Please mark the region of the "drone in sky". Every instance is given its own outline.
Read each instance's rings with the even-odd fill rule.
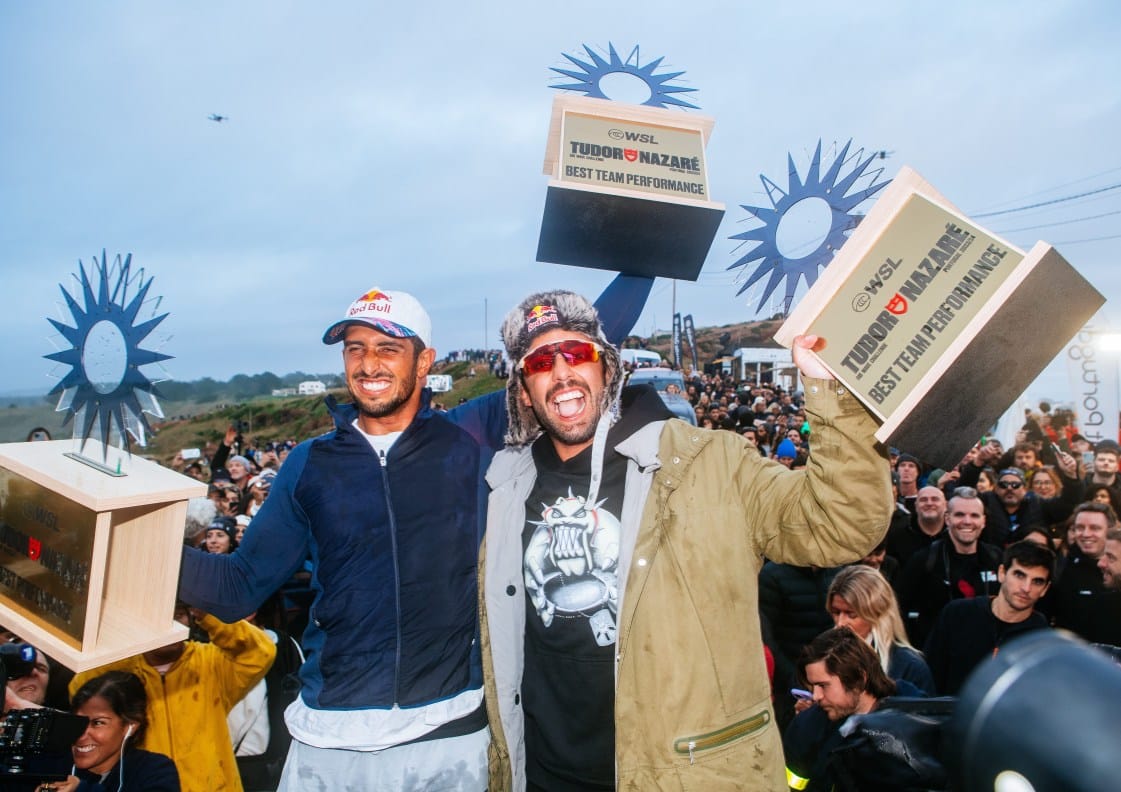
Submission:
[[[208,116],[208,120],[219,123],[230,120],[228,116],[212,113]]]

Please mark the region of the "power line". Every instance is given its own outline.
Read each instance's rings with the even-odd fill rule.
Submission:
[[[1023,206],[999,211],[971,215],[974,219],[988,217],[998,216],[1055,204],[1089,196],[1115,189],[1121,187],[1121,183],[1117,183],[1112,185],[1081,193]]]
[[[1072,185],[1077,184],[1104,176],[1121,170],[1121,167],[1115,167],[1104,171],[1057,185],[1056,186],[1030,193],[1019,198],[1009,200],[1022,200],[1027,199],[1061,189]],[[997,206],[1001,205],[998,202]]]
[[[1109,240],[1121,238],[1121,234],[1106,236],[1099,237],[1079,239],[1053,243],[1054,246],[1071,245],[1083,243]]]
[[[1121,209],[1109,212],[1067,220],[1012,229],[997,231],[997,233],[1006,234],[1018,232],[1058,226],[1087,221],[1114,215],[1121,214]]]

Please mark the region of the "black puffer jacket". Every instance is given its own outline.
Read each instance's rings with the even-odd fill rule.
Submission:
[[[803,647],[820,633],[833,627],[833,622],[826,609],[826,594],[833,579],[840,567],[820,569],[768,562],[762,568],[759,578],[759,602],[761,614],[770,627],[773,641],[769,643],[775,662],[774,685],[776,714],[781,724],[785,724],[793,714],[793,702],[788,690],[797,685],[795,664]]]

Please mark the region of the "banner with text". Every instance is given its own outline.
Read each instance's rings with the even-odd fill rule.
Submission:
[[[681,369],[681,348],[682,326],[681,313],[674,313],[673,318],[672,338],[673,354],[672,360],[674,369]]]
[[[1102,332],[1088,323],[1069,344],[1065,355],[1076,420],[1075,424],[1083,435],[1094,444],[1105,439],[1118,440],[1119,424],[1119,411],[1118,392],[1119,386],[1117,352],[1103,352],[1098,340]]]

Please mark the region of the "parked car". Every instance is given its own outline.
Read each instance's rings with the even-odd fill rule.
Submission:
[[[654,387],[663,401],[675,416],[695,426],[697,425],[695,413],[693,407],[685,397],[686,388],[682,372],[666,368],[641,368],[632,372],[628,380],[628,385],[635,385],[646,384]]]

